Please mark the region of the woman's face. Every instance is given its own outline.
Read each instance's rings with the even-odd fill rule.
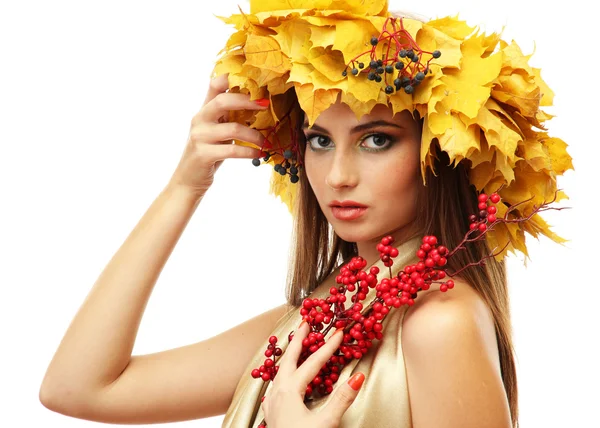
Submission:
[[[303,129],[306,137],[305,162],[306,175],[324,214],[338,235],[344,240],[357,243],[375,241],[389,233],[398,239],[408,238],[413,232],[412,225],[416,216],[416,197],[423,188],[419,165],[420,155],[420,126],[407,110],[392,116],[392,109],[380,104],[376,105],[370,113],[357,120],[352,110],[345,104],[338,102],[321,113],[310,129],[305,121]],[[367,208],[335,208],[345,202],[354,205],[358,203]]]

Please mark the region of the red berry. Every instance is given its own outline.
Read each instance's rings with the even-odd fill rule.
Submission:
[[[487,207],[487,203],[485,202],[480,202],[478,205],[478,209],[481,210],[485,210]]]
[[[487,219],[489,223],[492,223],[496,221],[496,218],[495,214],[492,214],[488,215]]]
[[[490,200],[495,204],[497,204],[500,200],[501,199],[499,195],[497,193],[493,193],[490,197]]]
[[[486,224],[485,223],[481,223],[480,225],[479,223],[478,229],[482,232],[484,232],[487,228]]]
[[[481,193],[480,195],[479,193],[478,200],[480,202],[485,202],[489,199],[488,198],[487,194],[483,193]]]
[[[390,256],[393,257],[397,257],[399,253],[398,249],[394,247],[390,251]]]
[[[260,373],[258,369],[253,369],[251,373],[251,376],[254,378],[258,378],[260,377]]]
[[[496,206],[488,206],[487,209],[488,214],[494,214],[498,211],[497,210]]]

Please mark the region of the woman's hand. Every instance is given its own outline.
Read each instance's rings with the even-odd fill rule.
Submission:
[[[263,147],[264,136],[257,130],[236,122],[228,122],[228,112],[232,110],[265,110],[268,106],[268,99],[261,104],[250,100],[250,95],[226,92],[229,88],[228,75],[224,74],[211,80],[209,89],[202,107],[192,120],[188,140],[183,154],[169,184],[183,187],[191,191],[200,198],[204,195],[213,182],[215,173],[225,158],[257,158],[262,153],[258,149],[232,144],[232,140],[235,139],[255,144],[259,147]]]
[[[293,338],[279,362],[279,370],[273,382],[272,387],[266,395],[262,405],[268,428],[309,428],[313,427],[326,428],[337,428],[345,411],[349,408],[356,397],[364,379],[364,375],[360,373],[355,374],[350,381],[339,386],[333,391],[333,395],[327,405],[318,411],[310,411],[303,402],[307,386],[314,378],[340,345],[343,339],[342,329],[332,335],[320,349],[309,357],[301,366],[297,368],[297,363],[301,353],[303,339],[307,337],[309,330],[308,324],[304,321],[294,334]]]

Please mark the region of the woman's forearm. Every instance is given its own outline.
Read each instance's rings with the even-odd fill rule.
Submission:
[[[50,394],[56,391],[81,392],[99,389],[117,379],[129,362],[141,319],[154,286],[164,266],[201,199],[183,188],[169,184],[161,192],[101,273],[68,328],[47,370],[40,392]]]

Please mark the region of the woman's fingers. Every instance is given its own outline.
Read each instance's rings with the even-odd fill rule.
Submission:
[[[343,338],[343,330],[339,328],[325,343],[325,344],[309,357],[297,370],[294,376],[306,386],[310,383],[333,354],[338,349],[342,342]]]
[[[307,322],[303,322],[295,331],[293,337],[286,350],[279,361],[279,370],[277,376],[281,376],[287,378],[293,374],[297,369],[297,365],[302,349],[302,341],[307,337],[310,330]]]
[[[212,122],[218,122],[218,119],[226,114],[231,110],[265,110],[269,106],[258,104],[256,101],[250,100],[250,95],[241,93],[219,93],[206,104],[194,118],[194,120]]]
[[[234,139],[254,144],[261,148],[264,145],[265,137],[257,130],[236,122],[226,122],[228,123],[212,124],[206,124],[203,126],[191,131],[190,135],[191,141],[214,142],[219,142],[230,143]]]
[[[221,75],[216,77],[210,81],[208,90],[204,101],[203,106],[205,105],[217,96],[218,94],[226,92],[229,88],[228,77],[228,73]]]

